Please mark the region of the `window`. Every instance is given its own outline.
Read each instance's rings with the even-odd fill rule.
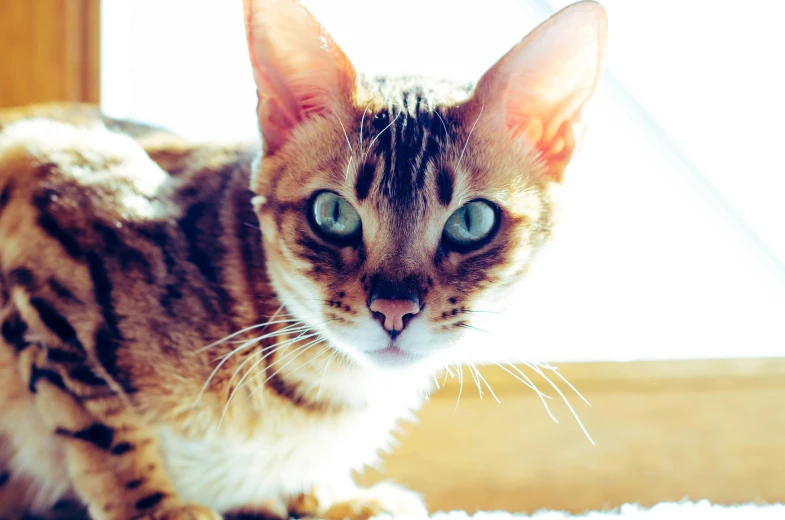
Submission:
[[[555,241],[535,269],[510,320],[490,325],[494,335],[527,357],[574,360],[760,356],[781,355],[785,350],[785,191],[785,173],[778,151],[784,136],[779,123],[785,116],[775,50],[785,48],[785,35],[774,26],[780,7],[760,1],[746,7],[704,2],[609,0],[610,36],[607,74],[589,114],[590,125],[582,151],[568,174],[562,222]],[[153,122],[195,139],[256,138],[254,89],[245,47],[240,2],[147,1],[103,3],[102,105],[110,114]],[[541,20],[570,1],[490,0],[478,11],[475,4],[445,0],[381,2],[305,1],[361,70],[386,73],[410,72],[473,80]],[[513,335],[504,322],[527,330]]]

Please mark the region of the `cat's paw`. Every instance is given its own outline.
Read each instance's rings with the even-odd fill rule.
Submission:
[[[386,513],[394,518],[423,519],[428,517],[428,512],[420,496],[412,491],[390,483],[382,483],[366,489],[357,489],[355,495],[350,498],[338,501],[331,505],[321,516],[326,520],[366,520]]]
[[[139,520],[222,520],[222,515],[207,507],[196,504],[180,504],[155,512],[143,517]]]

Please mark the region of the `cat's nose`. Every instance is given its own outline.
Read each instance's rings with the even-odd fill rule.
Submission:
[[[394,338],[403,330],[406,324],[405,317],[419,313],[421,307],[417,300],[409,299],[375,299],[371,303],[369,307],[372,313],[379,318],[385,330]]]

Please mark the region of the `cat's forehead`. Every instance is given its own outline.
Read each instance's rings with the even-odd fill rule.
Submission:
[[[354,188],[355,195],[360,202],[370,199],[410,216],[421,215],[430,204],[448,204],[451,192],[453,172],[449,171],[448,160],[451,142],[458,125],[453,108],[471,93],[471,85],[462,85],[440,80],[427,80],[417,76],[375,78],[372,83],[365,83],[376,94],[360,115],[362,161],[357,170]]]

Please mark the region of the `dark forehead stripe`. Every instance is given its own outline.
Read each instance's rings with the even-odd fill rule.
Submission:
[[[387,96],[390,101],[389,107],[379,110],[368,126],[367,130],[369,137],[369,156],[375,159],[382,172],[378,190],[389,202],[398,207],[408,207],[424,201],[427,171],[440,154],[447,139],[446,126],[440,115],[432,109],[432,104],[421,89],[414,88],[409,90],[403,90]],[[375,170],[363,170],[359,172],[356,188],[358,193],[364,191],[357,188],[367,186],[370,191]]]
[[[372,184],[373,183],[376,166],[377,165],[366,162],[360,168],[355,186],[356,195],[358,200],[362,201],[367,198]]]
[[[437,191],[439,202],[446,207],[451,201],[453,195],[454,185],[453,176],[451,172],[443,168],[438,171],[436,180],[437,186]]]

